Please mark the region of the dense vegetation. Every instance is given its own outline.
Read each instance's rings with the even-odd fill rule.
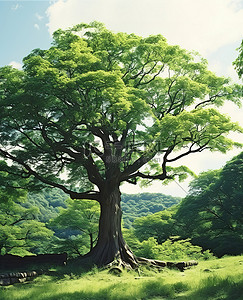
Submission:
[[[36,217],[38,211],[38,207],[25,208],[19,204],[11,201],[12,202],[2,203],[0,201],[0,255],[3,255],[7,253],[23,256],[44,251],[43,244],[48,243],[53,233],[51,230],[46,227],[45,223],[38,221]]]
[[[141,242],[150,238],[154,237],[158,243],[163,243],[171,236],[178,236],[183,239],[191,238],[194,244],[210,250],[217,255],[220,256],[227,254],[243,254],[243,156],[243,152],[231,160],[220,170],[209,171],[201,173],[196,179],[191,182],[189,195],[183,199],[179,205],[170,209],[140,218],[136,219],[134,223],[134,234]]]
[[[196,180],[192,182],[189,196],[184,199],[182,204],[179,208],[176,217],[177,221],[181,223],[181,231],[185,233],[181,236],[188,236],[192,237],[195,243],[202,246],[213,250],[217,255],[221,256],[225,254],[238,254],[243,253],[243,152],[229,161],[220,171],[211,171],[201,174]]]
[[[137,218],[160,211],[164,210],[180,202],[181,198],[177,197],[173,197],[169,195],[165,195],[160,193],[143,193],[139,194],[123,194],[122,196],[123,226],[126,228],[131,228],[133,221]],[[32,193],[28,194],[28,200],[21,205],[27,208],[34,206],[39,208],[39,213],[37,217],[39,221],[43,222],[47,222],[51,219],[56,218],[61,208],[66,208],[67,206],[66,200],[68,199],[67,195],[59,189],[45,189],[39,193]]]
[[[178,197],[173,197],[169,195],[166,195],[158,193],[142,193],[140,194],[122,194],[122,204],[123,218],[123,226],[126,228],[131,228],[135,219],[141,217],[161,211],[179,203],[182,199]]]
[[[25,255],[33,253],[59,252],[67,252],[70,257],[85,254],[94,246],[97,240],[98,227],[99,207],[97,203],[92,203],[86,200],[77,201],[67,198],[66,194],[58,189],[44,189],[40,192],[25,193],[22,189],[20,193],[16,194],[16,190],[8,190],[8,195],[2,193],[7,188],[6,180],[10,183],[9,176],[5,178],[5,183],[2,181],[0,210],[1,218],[0,250],[2,255],[6,253]],[[160,194],[153,194],[145,193],[136,195],[123,194],[123,213],[124,227],[130,228],[135,218],[144,216],[164,209],[179,202],[181,198],[176,198]],[[17,197],[17,201],[13,201],[11,197]]]
[[[68,199],[67,195],[60,190],[58,189],[44,189],[44,190],[38,193],[29,193],[28,196],[27,201],[23,203],[23,206],[28,207],[34,206],[39,208],[39,213],[37,217],[41,222],[47,222],[51,219],[56,217],[58,214],[61,207],[66,208],[66,203],[64,202]]]
[[[27,255],[34,252],[43,251],[42,245],[49,242],[53,232],[47,228],[45,223],[39,221],[37,217],[38,213],[38,207],[32,206],[23,207],[25,206],[23,204],[27,197],[27,192],[23,187],[26,183],[26,179],[20,179],[16,177],[14,167],[9,168],[5,161],[0,161],[0,255],[3,255],[7,253],[22,255]]]
[[[68,199],[66,202],[67,208],[61,208],[59,214],[53,219],[49,222],[49,226],[56,232],[56,238],[54,242],[53,241],[52,251],[57,252],[68,252],[69,257],[76,256],[81,256],[92,250],[95,245],[97,241],[99,218],[100,212],[98,203],[88,200],[76,200]]]
[[[242,204],[243,196],[243,151],[226,164],[222,169],[204,172],[191,182],[189,194],[180,202],[181,198],[175,198],[161,194],[154,194],[146,193],[135,195],[123,195],[124,225],[126,229],[124,232],[127,242],[137,256],[161,259],[175,259],[207,258],[211,257],[210,252],[218,256],[229,254],[237,255],[243,253],[243,208]],[[16,183],[14,177],[6,172],[7,165],[2,162],[1,166],[0,179],[2,184],[0,209],[1,217],[0,247],[1,255],[8,253],[23,255],[32,253],[67,252],[70,257],[82,256],[96,245],[98,232],[99,205],[89,200],[78,200],[66,199],[66,194],[56,189],[47,189],[39,193],[32,193],[28,194],[22,189],[17,189],[10,188]],[[7,199],[6,191],[10,198]]]
[[[239,51],[239,54],[235,61],[233,63],[238,74],[239,78],[242,78],[243,74],[243,39],[240,46],[237,50]]]

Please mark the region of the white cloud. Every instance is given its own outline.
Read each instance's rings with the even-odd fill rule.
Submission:
[[[8,64],[14,68],[19,69],[21,69],[22,68],[22,64],[18,62],[13,61]]]
[[[188,191],[188,182],[186,183],[179,183],[175,181],[173,181],[169,184],[167,185],[163,185],[162,182],[158,181],[154,181],[151,186],[141,189],[142,188],[138,185],[128,184],[123,184],[121,187],[121,192],[129,194],[144,193],[148,192],[149,193],[157,193],[170,194],[176,197],[184,197],[187,195]]]
[[[38,24],[34,24],[34,27],[38,30],[40,30],[40,26]]]
[[[20,4],[16,4],[11,6],[11,10],[17,10],[22,6]]]
[[[35,15],[38,20],[40,21],[45,17],[42,16],[37,13]]]
[[[185,157],[176,163],[171,166],[185,165],[193,171],[197,175],[202,172],[210,170],[214,170],[222,168],[226,163],[226,162],[231,160],[234,156],[238,155],[241,151],[240,149],[233,149],[235,150],[228,151],[227,154],[212,152],[206,150],[200,153],[190,155],[187,157]],[[190,177],[184,181],[179,183],[178,180],[172,181],[167,185],[163,185],[159,180],[153,182],[152,185],[146,188],[142,188],[138,185],[136,185],[125,183],[121,186],[121,192],[130,194],[146,192],[170,194],[176,197],[185,197],[189,190],[189,184],[194,178]],[[241,140],[242,142],[242,135]]]
[[[134,32],[141,35],[146,35],[160,33],[164,35],[170,43],[178,44],[187,49],[197,50],[203,55],[210,53],[229,43],[233,43],[242,37],[243,19],[243,9],[239,5],[242,1],[236,0],[169,0],[107,0],[58,0],[48,8],[47,13],[49,20],[48,26],[50,33],[59,28],[66,28],[78,23],[96,20],[104,22],[108,28],[119,31]]]
[[[226,72],[229,76],[235,83],[239,83],[242,84],[242,80],[240,80],[236,71],[233,65],[231,65],[227,67],[227,71]]]
[[[165,15],[164,23],[170,25],[165,27],[165,35],[168,36],[168,39],[179,44],[187,49],[193,49],[198,51],[204,55],[217,50],[224,45],[235,42],[242,37],[243,17],[243,10],[236,11],[233,3],[236,1],[226,0],[182,0],[184,1],[176,0],[171,0],[168,4],[169,14]]]

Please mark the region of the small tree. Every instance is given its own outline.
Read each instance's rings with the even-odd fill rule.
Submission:
[[[166,210],[162,211],[143,217],[138,218],[134,221],[133,225],[136,237],[141,241],[148,239],[149,237],[153,237],[156,238],[157,242],[160,243],[164,242],[167,239],[171,236],[173,236],[177,234],[177,226],[176,221],[174,217],[177,211],[177,205],[176,207],[170,208]]]
[[[0,256],[8,253],[20,255],[26,255],[31,254],[39,248],[41,242],[48,242],[53,233],[51,230],[47,229],[44,223],[37,221],[38,209],[37,207],[26,208],[21,205],[26,199],[26,190],[23,188],[26,184],[26,180],[16,180],[15,169],[7,167],[6,162],[0,161],[0,184],[1,182],[0,191]]]
[[[98,203],[88,200],[76,201],[72,199],[66,200],[67,208],[60,208],[60,212],[58,216],[49,223],[50,226],[59,229],[71,229],[75,230],[77,234],[76,239],[72,236],[61,242],[63,250],[66,252],[65,246],[68,248],[72,248],[81,256],[79,248],[81,246],[83,246],[85,240],[89,239],[89,248],[91,252],[97,240],[98,230],[99,212],[99,208]]]
[[[20,204],[12,202],[6,203],[0,203],[0,256],[8,253],[22,256],[37,253],[43,243],[49,243],[51,238],[53,234],[53,231],[47,228],[44,223],[37,221],[35,216],[37,213],[38,209],[34,207],[29,209],[24,208]]]
[[[217,111],[213,106],[221,106],[227,99],[239,105],[241,86],[229,85],[229,78],[219,77],[207,70],[207,62],[198,55],[168,44],[163,36],[155,35],[144,38],[131,34],[110,32],[100,23],[94,22],[88,25],[81,24],[67,30],[57,30],[54,34],[53,46],[48,50],[37,49],[24,59],[23,72],[9,67],[0,68],[0,155],[11,160],[18,166],[20,176],[33,177],[47,185],[60,188],[73,199],[88,199],[98,201],[101,209],[98,239],[97,243],[88,256],[93,263],[103,265],[118,259],[124,266],[137,267],[137,260],[123,238],[121,228],[120,186],[124,181],[135,185],[139,180],[148,181],[157,180],[168,181],[178,177],[183,180],[191,170],[183,166],[173,168],[169,165],[188,155],[201,152],[206,149],[224,152],[237,144],[225,136],[231,131],[241,131],[239,126]],[[60,176],[64,172],[67,179],[63,181]]]

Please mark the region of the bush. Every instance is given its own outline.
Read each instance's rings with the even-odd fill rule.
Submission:
[[[168,259],[172,260],[185,259],[194,259],[198,260],[203,259],[209,259],[213,257],[213,255],[209,250],[203,251],[201,247],[193,245],[190,241],[190,239],[180,240],[175,240],[172,238],[170,238],[160,245],[159,246],[159,255],[160,259],[166,260]]]
[[[190,239],[180,240],[175,240],[175,238],[171,238],[167,240],[162,244],[158,244],[157,240],[153,237],[150,238],[141,242],[136,239],[136,244],[132,248],[136,256],[144,257],[152,259],[169,260],[189,260],[193,259],[200,260],[205,260],[213,258],[213,254],[209,250],[203,251],[200,246],[196,246],[191,243]]]
[[[159,253],[159,246],[155,238],[153,237],[151,237],[147,240],[142,241],[144,242],[139,242],[138,249],[134,251],[136,255],[140,257],[144,257],[148,258],[153,259],[157,258]]]

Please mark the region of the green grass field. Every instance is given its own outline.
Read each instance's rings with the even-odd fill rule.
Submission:
[[[140,274],[134,271],[129,272],[125,271],[119,276],[109,274],[107,270],[100,271],[95,268],[88,272],[83,272],[79,276],[77,268],[71,272],[69,267],[66,268],[66,274],[59,270],[58,275],[42,275],[30,282],[4,287],[0,287],[0,300],[7,300],[64,300],[68,299],[72,300],[95,299],[93,300],[105,299],[114,299],[118,300],[135,299],[170,299],[193,300],[219,300],[223,299],[234,300],[239,300],[243,299],[243,256],[236,256],[234,257],[227,257],[206,261],[200,261],[198,265],[182,272],[176,270],[164,269],[160,272],[150,269],[142,268]]]

